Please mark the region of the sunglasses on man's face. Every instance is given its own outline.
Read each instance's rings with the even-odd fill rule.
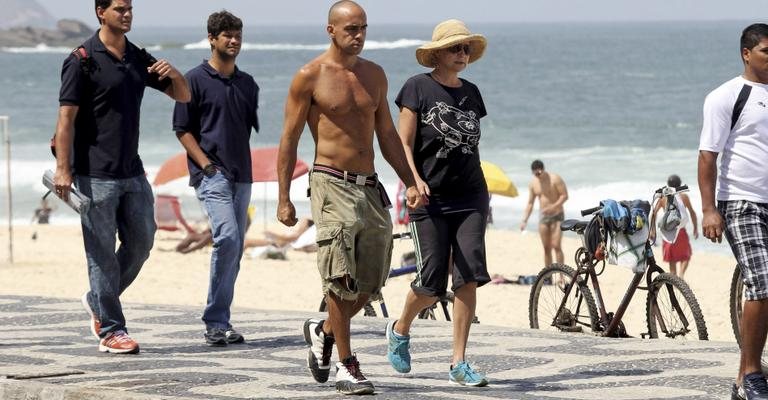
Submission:
[[[451,53],[456,54],[462,51],[467,55],[470,55],[470,46],[467,44],[459,44],[452,46],[445,49]]]

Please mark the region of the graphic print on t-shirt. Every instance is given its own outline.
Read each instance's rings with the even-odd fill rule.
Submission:
[[[449,152],[458,147],[461,148],[462,153],[467,154],[473,154],[472,149],[478,145],[480,134],[479,128],[480,126],[475,111],[470,111],[466,112],[442,102],[438,101],[424,116],[422,120],[424,124],[432,125],[442,136],[437,138],[443,142],[443,145],[436,155],[437,158],[446,158]]]

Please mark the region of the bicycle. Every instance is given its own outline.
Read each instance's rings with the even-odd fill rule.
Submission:
[[[424,319],[437,320],[440,316],[446,321],[451,321],[451,312],[454,301],[454,295],[451,291],[447,291],[444,295],[440,296],[436,302],[430,306],[422,310],[417,316],[418,319]],[[372,303],[375,301],[379,303],[382,317],[389,318],[388,311],[382,294],[370,300],[363,306],[363,316],[376,317],[377,313]],[[395,268],[391,268],[387,278],[391,278],[413,273],[417,271],[416,265],[406,265]],[[401,233],[396,233],[392,235],[393,240],[403,240],[412,238],[410,231]],[[327,306],[325,296],[320,303],[318,312],[327,312]],[[476,315],[472,323],[480,323]]]
[[[646,305],[647,333],[642,333],[641,337],[708,340],[708,336],[705,322],[698,303],[690,287],[679,277],[665,272],[656,262],[647,236],[642,246],[646,255],[644,270],[635,273],[616,312],[607,312],[597,277],[605,271],[604,245],[605,233],[601,206],[580,211],[582,216],[593,215],[592,221],[567,220],[562,223],[561,230],[577,232],[583,244],[575,253],[575,270],[569,266],[556,263],[544,268],[538,275],[532,287],[529,302],[529,320],[531,328],[538,329],[548,326],[560,332],[583,332],[585,327],[597,335],[609,337],[628,337],[622,318],[637,289],[648,291]],[[593,221],[599,226],[602,248],[594,253],[590,252],[585,234],[588,224]],[[675,193],[687,190],[687,185],[679,188],[664,187],[655,191],[654,200],[667,195],[668,202]],[[596,266],[602,261],[602,269],[597,273]],[[647,286],[639,286],[644,277]],[[567,278],[558,280],[559,274]],[[590,284],[597,296],[593,296]]]

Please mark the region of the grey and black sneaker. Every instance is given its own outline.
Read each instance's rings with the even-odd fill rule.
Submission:
[[[228,344],[237,344],[244,343],[245,340],[243,336],[233,328],[231,328],[227,330],[226,329],[225,334],[226,340]]]
[[[336,374],[336,388],[339,393],[359,395],[373,394],[375,390],[374,385],[361,373],[359,363],[355,355],[354,355],[336,364],[337,371]]]
[[[745,395],[744,398],[748,400],[768,400],[768,383],[762,372],[754,372],[744,376],[742,386]]]
[[[227,338],[225,330],[220,328],[208,328],[204,335],[206,343],[210,346],[226,346],[228,342],[227,343]]]
[[[304,322],[303,331],[305,342],[309,345],[309,349],[307,359],[307,364],[316,382],[323,383],[327,381],[330,373],[330,362],[335,341],[333,336],[326,335],[322,330],[323,320],[313,319],[309,319]]]

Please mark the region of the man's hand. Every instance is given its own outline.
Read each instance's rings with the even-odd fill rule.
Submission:
[[[57,168],[55,172],[53,181],[55,188],[55,195],[57,196],[66,202],[69,198],[69,193],[71,189],[72,181],[72,176],[69,170],[61,168]]]
[[[722,237],[725,225],[723,218],[717,209],[703,210],[702,227],[702,234],[713,242],[721,243]],[[696,232],[693,233],[696,237]]]
[[[175,79],[181,76],[180,72],[174,67],[165,59],[159,60],[151,66],[146,69],[150,73],[157,73],[159,76],[159,80],[162,80],[166,78]]]
[[[426,199],[423,193],[421,193],[417,186],[409,186],[406,190],[406,201],[407,207],[411,209],[415,209],[420,207],[426,204]]]
[[[527,221],[522,221],[520,225],[520,231],[524,231],[527,225]]]
[[[285,202],[279,202],[277,209],[277,219],[282,223],[287,226],[294,226],[298,222],[295,216],[295,208],[291,201],[287,201]]]

